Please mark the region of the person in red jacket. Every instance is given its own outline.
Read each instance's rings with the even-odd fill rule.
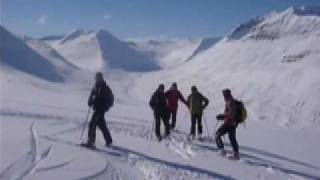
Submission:
[[[169,112],[171,119],[172,119],[170,125],[170,129],[174,129],[176,125],[176,118],[178,107],[178,102],[179,100],[183,102],[183,103],[187,105],[187,103],[180,91],[179,91],[176,83],[172,83],[172,85],[169,90],[165,93],[167,104],[167,108]]]
[[[225,109],[224,114],[220,114],[217,116],[217,120],[223,120],[224,122],[219,128],[216,133],[216,138],[215,138],[217,146],[219,150],[221,155],[225,156],[226,155],[226,151],[224,149],[224,145],[222,139],[221,141],[221,136],[223,136],[226,134],[228,134],[230,142],[234,152],[233,156],[230,157],[230,159],[237,160],[239,160],[239,148],[238,143],[236,137],[236,130],[238,125],[239,119],[239,114],[236,101],[233,97],[230,90],[225,88],[222,92],[224,97],[225,103]]]

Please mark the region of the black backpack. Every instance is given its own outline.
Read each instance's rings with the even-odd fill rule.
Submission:
[[[108,85],[106,87],[106,97],[105,95],[106,99],[106,103],[105,105],[106,105],[105,109],[108,110],[114,105],[114,96],[111,89],[110,89]]]

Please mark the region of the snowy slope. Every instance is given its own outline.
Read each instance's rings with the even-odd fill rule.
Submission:
[[[57,69],[52,63],[26,45],[21,39],[15,36],[6,30],[0,25],[0,38],[1,42],[0,49],[0,55],[1,71],[9,70],[3,66],[5,66],[15,70],[21,71],[49,81],[64,81],[63,75],[59,73]]]
[[[116,69],[120,69],[128,71],[135,71],[135,72],[156,70],[159,69],[158,65],[153,60],[153,59],[145,54],[137,52],[126,43],[121,41],[105,30],[93,31],[76,30],[69,33],[63,38],[59,42],[54,43],[53,47],[68,60],[73,63],[84,69],[91,70],[91,71],[102,70],[106,68]]]
[[[320,7],[291,7],[285,11],[276,13],[276,12],[271,13],[261,18],[256,18],[249,21],[241,25],[237,28],[229,35],[228,39],[239,39],[243,38],[245,39],[268,40],[273,40],[286,37],[299,36],[320,36],[320,22],[319,18],[320,14]]]
[[[11,74],[1,70],[1,95],[0,118],[1,139],[0,144],[0,180],[24,179],[40,180],[71,179],[129,179],[138,180],[142,179],[163,180],[242,179],[251,180],[264,179],[289,180],[320,179],[319,132],[319,104],[318,99],[320,90],[318,73],[319,67],[319,36],[313,33],[285,35],[272,40],[266,39],[247,38],[252,31],[248,29],[239,40],[225,38],[210,48],[197,54],[194,58],[182,65],[152,72],[141,72],[111,71],[105,77],[115,95],[115,104],[105,117],[114,140],[114,148],[106,148],[101,133],[97,133],[97,152],[79,148],[77,144],[86,140],[80,138],[88,110],[87,101],[95,74],[81,70],[78,80],[65,83],[57,83],[41,80],[35,76],[27,76],[23,73]],[[172,133],[172,140],[156,141],[153,130],[153,115],[148,105],[148,101],[152,93],[160,82],[167,86],[176,81],[184,96],[189,94],[191,85],[196,84],[204,95],[210,97],[210,104],[205,113],[203,127],[206,141],[189,143],[186,139],[190,129],[190,118],[186,108],[180,103],[178,114],[177,127],[178,131]],[[249,113],[249,118],[245,129],[241,125],[237,131],[240,147],[241,160],[234,162],[220,156],[212,138],[217,127],[215,115],[222,112],[224,107],[221,90],[227,86],[233,90],[235,97],[244,100]],[[78,37],[71,36],[65,43],[80,41]],[[302,18],[310,17],[319,18],[313,14],[303,12]],[[191,53],[188,48],[180,50],[178,54]],[[81,41],[92,36],[81,33]],[[197,45],[187,46],[194,50],[199,46],[200,40]],[[253,29],[261,23],[268,22],[268,18],[255,25]],[[231,149],[228,143],[226,147],[229,154]],[[81,61],[75,61],[77,66],[81,65]],[[84,51],[86,44],[82,44]]]
[[[135,40],[133,39],[134,44],[132,46],[139,51],[151,54],[158,62],[161,67],[166,68],[173,68],[178,66],[184,63],[193,53],[200,45],[202,41],[202,39],[195,39],[193,40],[185,39],[167,40],[169,39],[161,40]]]
[[[264,20],[253,26],[248,31],[248,26],[241,25],[232,33],[210,49],[200,54],[184,65],[174,69],[159,73],[154,73],[152,78],[149,74],[141,78],[139,86],[154,78],[153,82],[148,87],[144,87],[149,92],[161,82],[168,84],[172,82],[178,82],[185,92],[188,92],[190,85],[194,84],[199,86],[207,94],[215,99],[219,99],[217,107],[222,107],[222,100],[219,95],[222,89],[228,87],[234,90],[235,96],[244,100],[250,110],[250,120],[263,121],[268,121],[285,126],[289,126],[315,128],[319,129],[320,121],[319,101],[315,97],[319,97],[320,79],[317,75],[320,63],[320,37],[317,32],[320,28],[317,23],[309,23],[309,19],[313,22],[320,22],[320,17],[315,13],[303,13],[297,14],[291,9],[267,16]],[[262,31],[265,34],[278,34],[276,38],[252,38],[253,34],[261,34]],[[251,20],[249,25],[254,25]],[[154,79],[162,79],[160,82]],[[299,33],[303,30],[304,33]]]
[[[195,49],[190,57],[188,57],[187,61],[191,60],[192,59],[198,55],[199,54],[208,49],[212,47],[222,39],[220,38],[205,38],[201,40],[201,42],[197,48]]]
[[[105,116],[114,140],[114,149],[105,148],[101,133],[97,132],[97,143],[98,151],[92,151],[80,148],[76,145],[87,138],[80,140],[81,131],[84,124],[87,111],[86,103],[90,88],[93,82],[80,84],[74,83],[46,83],[42,81],[32,80],[37,84],[21,83],[21,79],[29,78],[20,75],[20,79],[12,79],[2,78],[2,92],[7,96],[2,96],[0,113],[2,130],[1,139],[1,150],[0,179],[30,179],[34,180],[47,179],[140,179],[167,179],[171,180],[180,179],[290,179],[319,179],[320,159],[316,155],[320,149],[318,145],[318,131],[301,131],[289,128],[280,127],[270,123],[250,121],[245,130],[241,126],[238,131],[242,161],[233,162],[219,156],[213,141],[189,143],[186,139],[190,126],[190,121],[185,107],[180,106],[178,117],[178,126],[179,132],[172,133],[173,141],[156,142],[152,127],[153,118],[147,102],[149,97],[139,99],[135,90],[145,91],[141,87],[137,89],[139,77],[132,76],[128,79],[108,80],[116,96],[115,106]],[[214,131],[215,122],[212,118],[219,110],[214,109],[205,113],[210,133],[204,128],[206,136]],[[212,100],[209,108],[215,107],[217,103]],[[93,78],[93,74],[87,79]],[[120,85],[118,81],[125,83]],[[226,149],[230,150],[229,144]],[[153,83],[151,78],[149,83]],[[295,143],[299,141],[299,146]]]
[[[49,36],[40,37],[42,38],[37,38],[37,39],[42,41],[50,45],[55,43],[62,39],[64,36],[65,35],[47,35]]]
[[[32,39],[28,39],[30,40],[25,40],[25,41],[29,47],[30,47],[35,51],[48,60],[58,68],[63,74],[67,76],[68,74],[72,73],[77,70],[79,70],[79,68],[75,65],[74,65],[69,62],[63,57],[54,49],[49,45],[43,41],[42,40]]]

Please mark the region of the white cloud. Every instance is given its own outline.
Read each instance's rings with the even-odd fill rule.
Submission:
[[[40,16],[37,21],[38,21],[39,24],[45,24],[47,21],[47,15],[44,14]]]
[[[107,21],[108,19],[109,21],[112,17],[110,14],[106,13],[103,15],[103,19]]]

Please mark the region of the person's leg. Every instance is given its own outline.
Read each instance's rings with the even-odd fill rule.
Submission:
[[[168,122],[170,127],[171,127],[172,121],[172,112],[170,110],[168,113]]]
[[[219,149],[223,150],[224,149],[224,145],[222,140],[221,137],[221,136],[225,135],[227,131],[227,128],[224,124],[220,126],[216,133],[216,138],[215,136],[216,144],[218,148]]]
[[[96,135],[96,128],[98,120],[98,113],[95,111],[92,116],[91,120],[89,124],[88,137],[88,141],[87,143],[91,145],[93,145],[95,143]]]
[[[230,129],[228,133],[230,142],[231,144],[235,155],[238,155],[239,151],[238,143],[236,137],[236,127],[230,127]]]
[[[155,112],[154,111],[155,125],[155,133],[158,138],[162,137],[161,136],[160,127],[160,114]]]
[[[165,112],[161,114],[161,118],[163,122],[165,129],[165,135],[168,136],[170,135],[170,125],[169,121],[170,117],[168,113]]]
[[[196,115],[195,114],[191,114],[191,122],[190,135],[192,135],[194,138],[195,133],[196,119]]]
[[[177,113],[177,109],[173,111],[172,110],[171,115],[172,120],[171,127],[173,129],[174,129],[176,125],[176,119]]]
[[[198,129],[198,135],[201,136],[203,132],[202,123],[202,114],[198,114],[200,115],[197,115],[197,119]]]
[[[104,113],[102,113],[100,117],[99,115],[99,118],[98,125],[103,134],[106,144],[107,145],[111,144],[112,142],[112,138],[108,129],[106,125],[106,123],[104,117]]]

